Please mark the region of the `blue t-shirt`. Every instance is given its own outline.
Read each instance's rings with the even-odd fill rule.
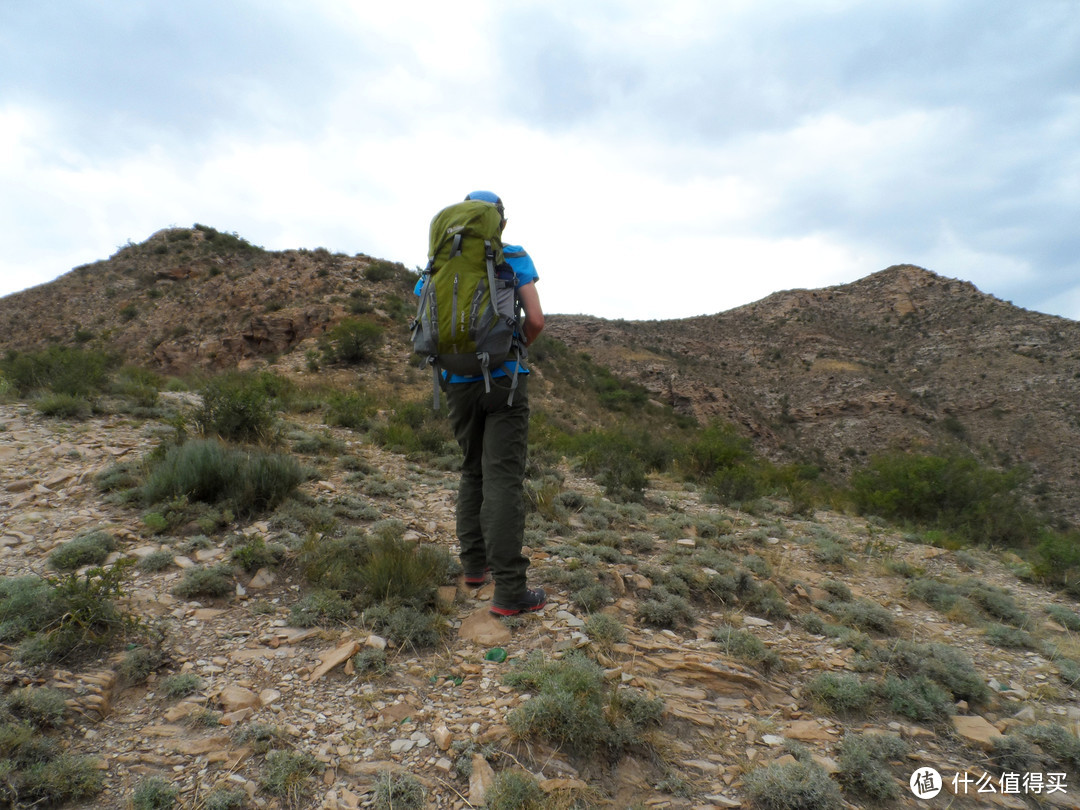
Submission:
[[[512,269],[515,279],[515,288],[519,288],[527,284],[536,282],[539,278],[538,273],[531,258],[520,245],[503,245],[503,252],[505,261]],[[519,373],[525,374],[529,373],[527,368],[523,365],[519,366],[516,361],[508,361],[492,372],[491,377],[507,376],[514,373],[516,367]],[[472,376],[450,375],[447,382],[454,383],[474,382],[483,380],[483,376]],[[427,276],[420,276],[414,288],[414,292],[418,297],[422,292]]]

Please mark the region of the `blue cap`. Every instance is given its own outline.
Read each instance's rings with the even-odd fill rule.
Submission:
[[[488,191],[481,190],[472,192],[466,196],[465,200],[478,200],[501,205],[501,200],[495,193]]]
[[[484,201],[495,205],[501,216],[505,217],[505,213],[503,204],[500,198],[493,192],[482,190],[472,192],[466,196],[465,200]]]

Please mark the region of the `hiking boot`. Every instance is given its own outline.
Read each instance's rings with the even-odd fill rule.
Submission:
[[[464,575],[464,582],[466,586],[473,587],[479,587],[485,584],[487,580],[487,576],[490,571],[490,567],[485,567],[484,571],[477,573],[472,573],[466,572]]]
[[[547,603],[546,593],[541,587],[532,589],[527,589],[519,599],[511,604],[500,604],[494,601],[489,612],[498,616],[512,616],[525,612],[537,611],[545,607]]]

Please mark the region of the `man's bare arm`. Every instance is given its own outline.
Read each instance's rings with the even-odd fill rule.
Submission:
[[[538,294],[534,283],[531,282],[518,288],[517,293],[525,314],[523,330],[526,346],[530,345],[544,328],[545,322]]]

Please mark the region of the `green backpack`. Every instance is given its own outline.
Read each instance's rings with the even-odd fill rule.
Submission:
[[[416,318],[411,325],[414,350],[432,366],[435,381],[434,406],[439,407],[439,386],[445,384],[443,370],[455,375],[484,377],[486,390],[490,391],[491,373],[508,360],[525,358],[524,345],[518,340],[520,311],[513,275],[503,257],[501,238],[502,215],[494,203],[478,200],[469,200],[444,208],[432,219],[429,235],[429,257]],[[515,364],[509,399],[511,403],[517,384],[517,368]]]

